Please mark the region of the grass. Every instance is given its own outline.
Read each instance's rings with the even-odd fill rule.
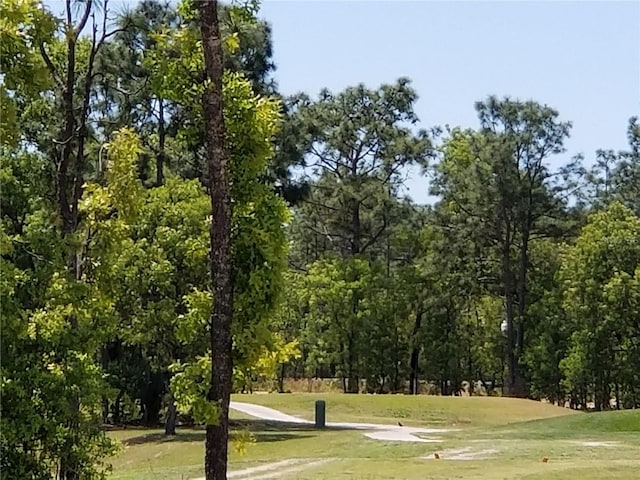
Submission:
[[[231,471],[292,458],[327,459],[326,463],[275,477],[286,479],[506,479],[635,479],[640,471],[640,410],[583,414],[533,401],[502,398],[478,397],[381,396],[329,394],[292,394],[287,395],[236,395],[233,400],[260,404],[308,419],[312,418],[314,400],[322,398],[327,402],[327,420],[332,421],[373,422],[394,424],[400,418],[405,425],[451,427],[458,431],[439,435],[442,443],[402,443],[371,440],[358,431],[316,430],[311,426],[287,425],[251,419],[245,415],[233,414],[235,432],[251,431],[257,442],[247,445],[246,455],[241,455],[230,448]],[[178,480],[202,476],[204,431],[200,430],[181,430],[175,439],[166,439],[160,430],[127,430],[111,433],[127,444],[123,453],[115,459],[113,479]],[[464,448],[476,452],[496,450],[489,458],[466,461],[448,460],[450,450]],[[434,452],[440,452],[441,460],[434,460]],[[541,461],[543,457],[549,458],[548,464]]]
[[[542,418],[546,418],[574,414],[578,412],[535,401],[498,397],[453,397],[431,396],[385,395],[347,395],[339,393],[319,394],[243,395],[233,395],[234,401],[253,403],[276,409],[309,420],[313,420],[315,400],[325,400],[327,407],[327,421],[338,421],[386,423],[394,424],[400,419],[405,425],[418,426],[454,426],[458,428],[469,426],[491,426]]]

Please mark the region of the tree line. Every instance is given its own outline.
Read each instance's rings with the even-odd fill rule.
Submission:
[[[422,128],[414,109],[418,96],[406,77],[374,89],[360,84],[338,92],[284,96],[278,92],[269,25],[258,17],[258,3],[235,5],[147,0],[116,16],[105,2],[65,2],[65,13],[57,18],[37,0],[7,0],[2,4],[0,152],[1,264],[2,478],[101,478],[117,446],[104,434],[103,423],[163,424],[171,436],[180,420],[207,424],[211,442],[226,438],[225,389],[248,390],[257,380],[283,392],[285,378],[338,377],[345,392],[418,393],[424,383],[443,396],[457,394],[463,382],[480,382],[489,393],[543,399],[580,409],[638,408],[640,397],[640,127],[635,117],[628,121],[628,148],[622,151],[599,150],[591,167],[564,149],[572,127],[552,107],[533,101],[491,96],[475,104],[480,128]],[[420,169],[435,203],[419,206],[402,192],[408,168]],[[211,273],[225,276],[228,280],[212,288]],[[227,157],[228,170],[215,163]],[[226,443],[214,447],[226,456]]]

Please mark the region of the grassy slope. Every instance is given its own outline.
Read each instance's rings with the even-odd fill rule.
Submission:
[[[535,401],[497,397],[457,397],[390,395],[348,395],[332,393],[326,394],[242,395],[234,395],[233,400],[241,402],[253,403],[269,407],[307,419],[313,419],[315,400],[326,400],[327,421],[369,422],[394,424],[399,420],[408,425],[417,426],[454,426],[458,428],[472,426],[490,426],[528,420],[575,414],[578,412]]]
[[[243,457],[231,450],[231,464],[234,469],[291,458],[330,458],[330,463],[296,473],[289,478],[304,479],[439,479],[454,478],[475,479],[486,478],[571,479],[634,479],[640,469],[640,412],[634,411],[581,414],[531,401],[497,398],[454,398],[434,397],[315,395],[294,394],[290,395],[271,395],[235,396],[235,400],[261,404],[311,419],[314,399],[326,399],[328,420],[372,421],[391,424],[401,417],[406,425],[456,425],[459,431],[443,435],[441,444],[403,444],[371,440],[354,431],[316,431],[308,427],[296,427],[249,420],[244,415],[235,415],[237,427],[253,431],[257,442],[250,446]],[[202,475],[203,431],[182,431],[175,440],[166,440],[159,432],[124,430],[113,435],[132,442],[114,464],[114,479],[183,479]],[[457,448],[498,449],[494,457],[486,460],[460,461],[433,460],[433,453]],[[617,442],[615,447],[592,447],[581,444],[588,441]],[[540,462],[543,456],[551,458],[548,464]]]

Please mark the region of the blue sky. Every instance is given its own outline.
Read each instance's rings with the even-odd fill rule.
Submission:
[[[573,121],[572,137],[566,144],[565,159],[582,152],[589,162],[598,148],[626,148],[626,127],[629,116],[640,114],[640,1],[563,2],[496,1],[492,2],[370,1],[298,1],[264,0],[260,15],[272,24],[275,61],[278,67],[275,76],[283,93],[288,94],[302,91],[316,95],[323,86],[335,91],[362,82],[371,88],[404,76],[411,78],[419,96],[416,111],[424,127],[447,124],[468,127],[478,127],[473,103],[491,94],[536,100],[556,108],[562,119]],[[428,202],[427,181],[413,171],[408,193],[415,201]]]
[[[598,148],[622,149],[626,147],[626,127],[629,116],[640,115],[640,1],[492,1],[319,1],[263,0],[260,15],[272,24],[276,77],[282,93],[290,94],[303,91],[315,96],[324,86],[335,92],[361,82],[372,88],[403,76],[411,78],[420,97],[415,108],[423,127],[448,124],[452,126],[478,127],[473,103],[491,94],[534,100],[557,108],[563,120],[573,121],[572,136],[566,143],[565,159],[582,152],[589,163]],[[427,181],[413,171],[408,193],[418,202],[428,201]],[[117,9],[137,2],[117,0],[110,3]],[[61,0],[47,0],[55,13],[62,5]]]

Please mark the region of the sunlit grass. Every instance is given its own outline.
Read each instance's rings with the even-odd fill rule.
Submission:
[[[256,442],[247,445],[246,455],[240,455],[230,447],[230,465],[232,470],[294,458],[327,459],[326,463],[277,476],[286,479],[495,479],[635,479],[640,468],[640,411],[593,413],[579,413],[537,402],[505,398],[465,397],[352,396],[337,394],[291,394],[287,395],[237,395],[234,400],[260,404],[309,419],[313,417],[314,400],[322,398],[327,402],[327,418],[331,421],[394,423],[401,418],[405,425],[453,426],[457,431],[439,435],[442,442],[432,444],[387,442],[368,439],[359,431],[335,430],[315,430],[312,426],[290,425],[248,419],[246,415],[233,414],[235,430],[251,430]],[[204,431],[180,429],[176,437],[167,439],[160,430],[136,430],[128,429],[111,433],[126,443],[125,451],[115,460],[113,479],[184,479],[203,476]],[[461,449],[473,452],[494,451],[483,459],[454,461],[448,453]],[[442,457],[438,460],[433,458],[436,452]]]

